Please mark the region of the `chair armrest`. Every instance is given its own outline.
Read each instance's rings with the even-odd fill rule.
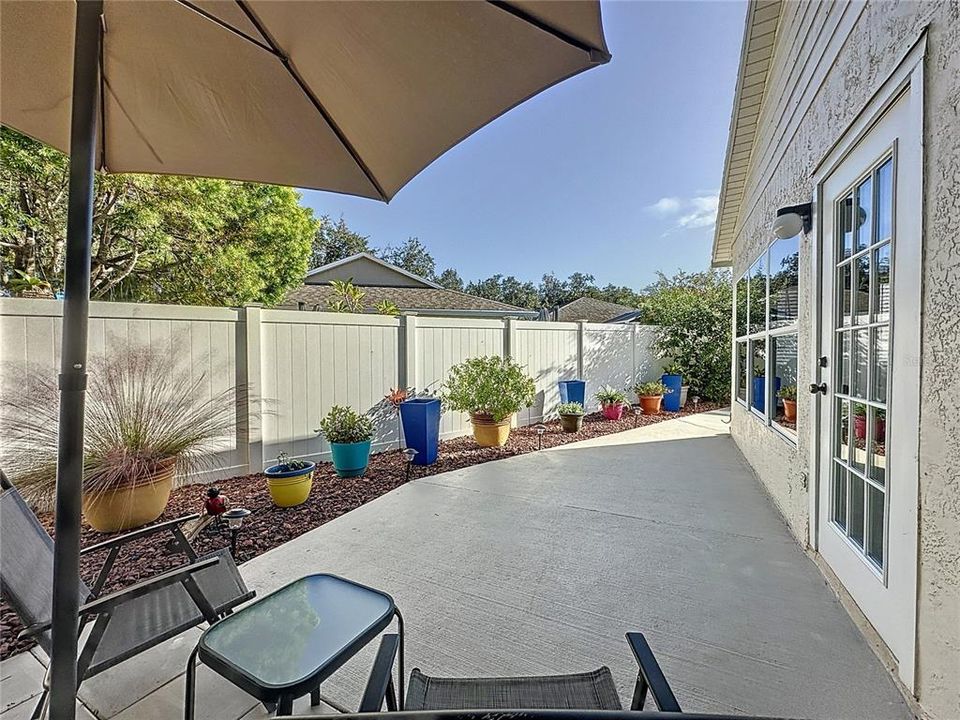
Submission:
[[[682,712],[680,707],[663,673],[661,668],[643,634],[630,632],[626,634],[626,639],[630,645],[638,665],[638,678],[631,710],[642,710],[648,687],[658,710],[665,712]]]
[[[392,676],[394,662],[398,651],[399,639],[397,634],[386,634],[382,638],[358,711],[362,713],[369,712],[380,712],[386,698],[389,710],[396,710],[396,698],[392,696],[393,687]]]
[[[81,555],[93,552],[110,549],[154,534],[166,530],[172,530],[189,521],[199,518],[199,514],[187,515],[171,520],[144,527],[117,537],[85,548],[81,550]]]
[[[99,598],[83,605],[79,609],[79,616],[94,615],[107,611],[132,600],[167,586],[187,580],[195,572],[214,566],[220,561],[220,557],[214,556],[164,573],[121,590]],[[18,637],[29,637],[44,632],[49,629],[52,623],[48,621],[32,625],[22,631]]]

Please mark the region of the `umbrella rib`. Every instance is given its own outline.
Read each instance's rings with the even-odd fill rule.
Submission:
[[[100,133],[100,169],[107,170],[105,155],[106,151],[105,108],[105,81],[104,48],[106,30],[105,17],[101,14],[99,23],[100,29],[98,55],[99,53],[99,103],[100,121],[99,125]]]
[[[369,168],[345,134],[307,84],[271,35],[253,12],[247,5],[246,0],[234,0],[269,45],[273,54],[277,56],[288,73],[335,134],[341,143],[378,193],[381,199],[386,202],[390,200],[388,196]]]
[[[611,58],[610,52],[594,47],[557,28],[551,26],[527,12],[511,4],[505,0],[486,0],[489,4],[502,10],[528,23],[570,45],[579,49],[589,54],[592,62],[607,63]]]
[[[189,0],[176,0],[179,4],[195,12],[210,21],[219,26],[257,46],[271,54],[279,56],[279,53],[269,45],[262,41],[257,39],[233,26],[195,4]]]

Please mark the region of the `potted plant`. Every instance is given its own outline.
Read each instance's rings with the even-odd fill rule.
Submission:
[[[430,465],[437,461],[439,446],[439,429],[442,410],[440,400],[434,397],[407,397],[405,392],[403,399],[397,403],[403,431],[405,446],[417,450],[411,462],[416,465]]]
[[[582,425],[584,410],[582,404],[578,402],[569,402],[559,405],[557,411],[560,419],[561,427],[564,433],[575,433],[580,431]]]
[[[662,381],[651,381],[649,382],[639,383],[633,388],[644,415],[654,415],[660,413],[662,401],[665,394],[672,393],[672,389],[667,387]]]
[[[866,436],[866,431],[867,423],[866,419],[867,411],[866,405],[861,403],[854,403],[853,409],[854,421],[854,435],[856,440],[864,440]],[[875,438],[884,438],[886,430],[885,421],[885,410],[877,407],[874,411],[874,434]]]
[[[532,405],[536,390],[534,382],[526,373],[523,367],[511,359],[497,356],[486,356],[469,359],[451,368],[441,398],[444,404],[452,410],[469,413],[475,440],[482,447],[504,446],[509,436],[511,419],[518,410]]]
[[[672,412],[679,412],[683,402],[685,394],[683,383],[682,367],[678,363],[674,361],[665,366],[660,381],[669,390],[664,394],[668,396],[662,401],[663,409]]]
[[[114,532],[132,529],[156,520],[162,514],[177,476],[211,465],[235,427],[236,395],[242,390],[232,387],[209,396],[209,378],[204,372],[184,367],[182,349],[174,343],[163,349],[126,346],[108,355],[95,355],[90,357],[85,419],[82,508],[85,521],[98,532]],[[55,376],[40,366],[23,368],[0,388],[0,414],[6,417],[3,447],[5,468],[28,501],[40,509],[51,509],[55,494],[59,392]]]
[[[320,427],[316,432],[321,433],[330,445],[333,465],[336,473],[339,477],[357,477],[363,475],[368,465],[374,428],[373,422],[368,416],[359,414],[351,408],[344,406],[333,406],[329,412],[320,422]]]
[[[777,394],[783,403],[784,410],[783,415],[784,421],[792,423],[796,421],[796,401],[797,389],[796,385],[790,385],[780,389]]]
[[[765,412],[766,396],[765,373],[763,369],[756,369],[753,381],[753,391],[752,404],[755,409],[762,413]],[[781,386],[781,377],[775,377],[774,382],[774,393],[779,393]]]
[[[627,405],[627,399],[625,393],[619,390],[615,390],[609,386],[604,386],[594,396],[600,404],[604,417],[610,420],[617,420],[621,419],[624,407]]]
[[[312,486],[315,463],[301,460],[290,460],[286,453],[280,453],[277,458],[277,463],[265,470],[269,492],[275,504],[280,507],[292,507],[304,503],[308,497]]]

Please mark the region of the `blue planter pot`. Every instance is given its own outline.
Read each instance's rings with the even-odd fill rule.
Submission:
[[[765,386],[765,377],[761,376],[753,378],[753,393],[752,404],[755,409],[762,413],[765,412],[766,391]],[[775,377],[775,383],[774,394],[776,395],[781,390],[781,377]]]
[[[663,410],[670,412],[679,412],[680,408],[682,381],[682,376],[678,374],[663,374],[660,381],[670,390],[664,395],[662,405]]]
[[[355,443],[330,443],[333,464],[338,477],[357,477],[363,475],[367,467],[371,449],[371,440]]]
[[[277,471],[282,465],[274,465],[267,468],[264,472],[268,477],[282,479],[295,477],[313,472],[316,463],[310,462],[308,467],[299,470]]]
[[[576,402],[581,404],[585,408],[585,381],[581,380],[567,380],[558,382],[560,398],[560,403]]]
[[[437,461],[439,442],[439,431],[441,412],[441,404],[439,399],[433,398],[414,398],[401,403],[399,407],[401,421],[406,447],[411,448],[417,451],[412,462],[416,465],[429,465]]]

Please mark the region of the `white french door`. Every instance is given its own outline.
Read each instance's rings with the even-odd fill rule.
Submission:
[[[912,689],[914,672],[917,563],[920,269],[922,257],[920,177],[922,125],[917,123],[918,95],[907,82],[874,123],[863,131],[820,183],[820,278],[821,294],[819,351],[819,460],[817,490],[817,549],[897,659],[902,680]]]

